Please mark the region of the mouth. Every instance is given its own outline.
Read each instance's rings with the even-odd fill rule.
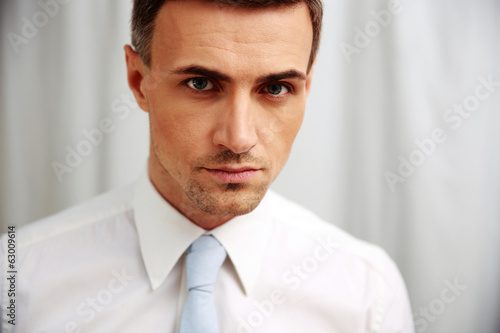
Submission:
[[[204,168],[207,172],[217,179],[225,183],[243,183],[248,181],[256,175],[260,170],[260,169],[249,167],[240,167],[236,168],[226,167],[221,167],[217,168]]]

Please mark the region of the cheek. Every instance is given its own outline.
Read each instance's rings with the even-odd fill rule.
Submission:
[[[190,100],[180,95],[174,85],[170,85],[162,89],[164,93],[156,93],[151,95],[151,107],[155,117],[158,122],[158,126],[161,130],[169,133],[169,135],[183,141],[188,144],[207,133],[209,126],[213,121],[210,119],[211,109],[205,105]]]
[[[262,139],[267,144],[275,145],[278,150],[276,153],[282,152],[288,154],[289,151],[302,124],[304,113],[304,107],[300,105],[293,108],[285,108],[278,110],[274,110],[266,120],[267,121],[263,124]]]
[[[293,110],[282,110],[283,113],[274,114],[269,120],[261,133],[262,134],[261,139],[265,150],[268,157],[271,161],[273,170],[274,178],[278,175],[288,159],[295,138],[301,126],[304,114],[303,109],[297,108]]]
[[[187,165],[199,155],[202,153],[202,145],[206,140],[206,130],[205,122],[201,121],[182,108],[170,106],[160,108],[153,106],[150,115],[153,140],[157,149],[165,163],[181,165]]]

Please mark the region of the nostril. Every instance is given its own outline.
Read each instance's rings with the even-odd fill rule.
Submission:
[[[252,149],[256,145],[258,141],[257,135],[255,129],[252,127],[247,125],[243,127],[241,126],[234,126],[226,125],[219,129],[215,132],[213,141],[214,145],[221,149],[227,149],[231,151],[236,154],[240,154],[245,153]]]

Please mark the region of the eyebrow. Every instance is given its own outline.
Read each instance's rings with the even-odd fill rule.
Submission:
[[[185,66],[187,67],[182,67],[171,71],[172,74],[181,75],[196,75],[203,76],[218,80],[219,81],[231,82],[231,81],[230,77],[220,72],[215,70],[211,70],[201,66]]]
[[[287,71],[278,73],[274,73],[260,78],[257,81],[257,83],[263,83],[267,82],[278,81],[288,79],[295,79],[306,80],[306,75],[303,73],[299,71],[295,70],[289,70]]]
[[[229,76],[222,73],[216,70],[213,70],[200,66],[193,65],[195,66],[189,66],[181,67],[170,72],[173,74],[180,75],[196,75],[203,76],[217,80],[227,82],[231,82],[232,80]],[[278,81],[286,79],[295,79],[306,80],[306,74],[303,73],[297,70],[293,70],[283,71],[285,72],[274,73],[258,78],[257,81],[258,84],[267,82]]]

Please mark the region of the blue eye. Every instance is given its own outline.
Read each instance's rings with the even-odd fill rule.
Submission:
[[[191,79],[187,82],[187,85],[191,88],[195,90],[203,91],[212,90],[214,87],[214,85],[209,79],[200,77],[199,78],[195,78]]]
[[[271,84],[266,87],[267,92],[271,94],[271,95],[278,96],[283,95],[289,92],[289,90],[286,86],[278,84]]]

